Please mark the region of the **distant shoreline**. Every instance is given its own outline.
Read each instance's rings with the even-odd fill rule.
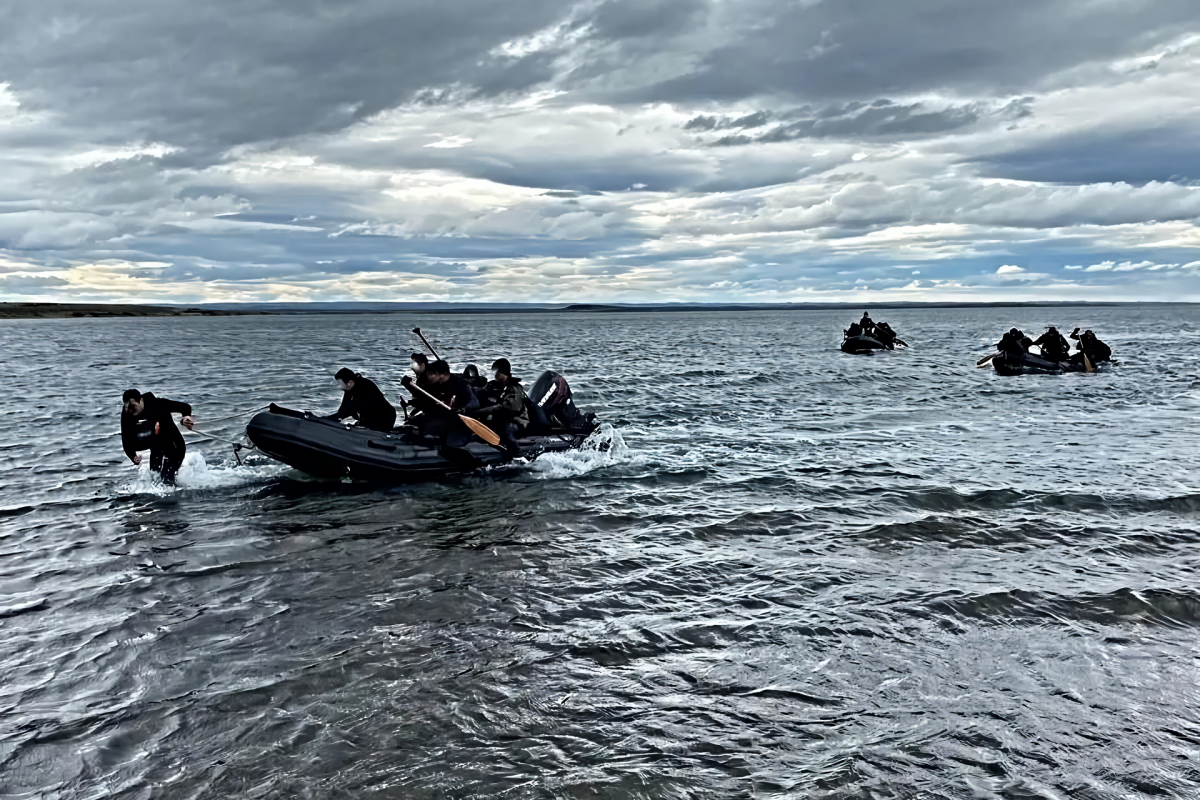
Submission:
[[[237,316],[258,315],[371,314],[521,314],[560,313],[667,313],[688,312],[878,310],[992,308],[1111,307],[1186,306],[1195,303],[1139,302],[1022,301],[996,302],[948,302],[746,304],[595,304],[585,303],[558,305],[543,304],[363,303],[264,304],[209,304],[189,306],[120,304],[30,303],[0,303],[0,319],[40,319]]]
[[[230,316],[261,313],[256,311],[238,311],[199,307],[175,307],[125,304],[23,303],[0,303],[0,319],[47,319],[137,317],[177,317]]]

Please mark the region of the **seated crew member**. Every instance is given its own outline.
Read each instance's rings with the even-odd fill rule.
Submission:
[[[492,366],[495,373],[495,379],[487,384],[484,390],[484,403],[475,416],[489,422],[499,436],[510,457],[514,457],[520,453],[515,437],[529,425],[529,416],[526,406],[526,393],[519,379],[513,376],[510,363],[506,358],[496,359]]]
[[[1082,354],[1086,353],[1089,360],[1094,364],[1111,360],[1112,353],[1111,348],[1097,338],[1090,328],[1080,335],[1078,326],[1069,337],[1079,342],[1079,351],[1072,357],[1072,361],[1082,363]]]
[[[182,436],[171,417],[172,412],[180,413],[185,427],[192,429],[193,423],[191,406],[186,403],[156,397],[151,393],[142,394],[136,388],[124,391],[122,399],[121,432],[123,449],[132,462],[139,466],[141,462],[140,450],[150,449],[150,468],[157,472],[165,483],[172,484],[185,456],[186,446]]]
[[[1004,334],[999,342],[995,346],[1003,355],[1004,359],[1013,364],[1018,364],[1022,361],[1027,350],[1023,343],[1023,339],[1027,339],[1018,329],[1013,328]]]
[[[875,327],[875,338],[882,344],[889,349],[894,349],[894,343],[898,337],[887,322],[878,322]]]
[[[1011,349],[1013,345],[1021,350],[1022,353],[1028,351],[1028,347],[1032,345],[1032,341],[1019,329],[1013,327],[1008,332],[1003,335],[1001,340],[995,346],[1002,352],[1006,352],[1006,344]]]
[[[1050,326],[1045,333],[1032,343],[1039,346],[1043,357],[1055,363],[1066,359],[1070,349],[1069,343],[1054,326]]]
[[[845,338],[854,338],[863,335],[863,328],[858,322],[852,322],[848,330],[844,332]]]
[[[480,374],[478,367],[474,364],[468,364],[463,370],[462,375],[472,389],[477,394],[486,387],[489,382]]]
[[[428,376],[429,385],[428,392],[449,407],[449,412],[441,405],[431,402],[425,413],[415,420],[425,434],[437,436],[447,435],[453,432],[462,432],[466,430],[458,415],[478,410],[480,406],[479,401],[467,381],[460,375],[451,374],[448,364],[441,359],[428,364],[424,374]],[[412,380],[406,378],[405,385]]]
[[[410,368],[414,374],[410,376],[406,375],[401,380],[402,385],[409,390],[413,397],[408,403],[418,412],[425,412],[435,405],[426,395],[414,389],[412,384],[426,391],[430,391],[429,377],[427,373],[428,359],[424,353],[414,352],[411,356]]]
[[[338,411],[326,418],[340,420],[351,417],[360,425],[371,430],[384,432],[391,431],[395,423],[396,412],[373,381],[347,368],[342,368],[335,375],[339,388],[344,392]]]

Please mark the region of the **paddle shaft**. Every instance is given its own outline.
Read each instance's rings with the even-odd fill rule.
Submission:
[[[446,410],[454,413],[452,408],[444,402],[427,391],[418,385],[414,380],[409,384],[410,388],[417,390]]]
[[[456,413],[459,418],[469,429],[487,443],[493,446],[498,446],[501,441],[500,437],[483,423],[465,415],[454,412],[451,407],[419,386],[414,381],[409,383],[410,387],[416,389],[450,413]]]
[[[440,360],[440,357],[424,336],[419,327],[412,329],[413,333],[417,334],[435,359]]]

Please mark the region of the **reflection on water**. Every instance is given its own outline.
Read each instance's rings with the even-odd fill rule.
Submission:
[[[1189,307],[879,311],[914,348],[862,358],[835,350],[851,312],[312,317],[0,322],[15,388],[0,399],[0,797],[490,797],[503,798],[895,797],[1194,798],[1200,785],[1200,698],[1197,687],[1200,352],[1200,314]],[[509,357],[527,380],[549,367],[568,375],[580,406],[608,423],[591,447],[437,484],[391,487],[315,481],[254,453],[239,467],[227,445],[194,439],[177,487],[161,487],[124,460],[117,431],[120,391],[131,386],[192,402],[201,423],[274,401],[315,411],[335,408],[334,369],[351,365],[395,396],[417,323],[454,362]],[[1093,327],[1123,363],[1096,375],[1000,377],[972,365],[1005,328]],[[240,433],[237,418],[210,425],[224,439]]]

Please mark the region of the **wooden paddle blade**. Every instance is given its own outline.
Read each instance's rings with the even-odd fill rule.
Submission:
[[[476,435],[481,439],[491,445],[496,446],[500,445],[500,437],[483,423],[479,421],[464,415],[459,415],[464,424]]]
[[[999,355],[999,353],[993,353],[977,361],[977,366],[981,367],[985,365],[993,359]]]
[[[1090,373],[1095,371],[1094,367],[1092,363],[1089,359],[1085,352],[1083,355],[1083,363],[1085,367],[1085,371]]]

